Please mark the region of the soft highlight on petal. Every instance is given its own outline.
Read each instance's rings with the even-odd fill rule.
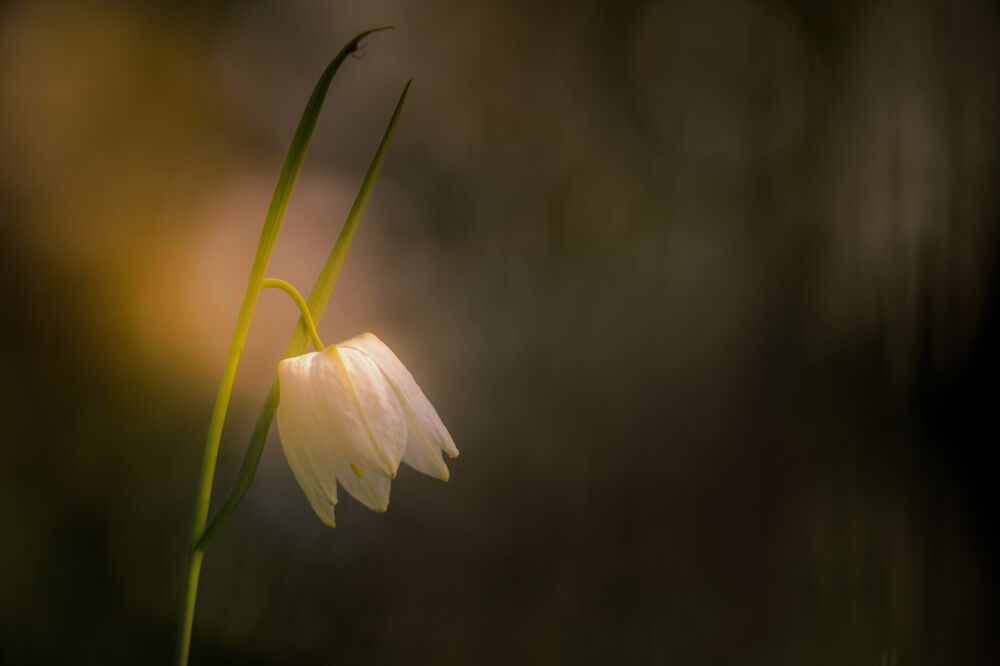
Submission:
[[[295,403],[295,413],[299,415],[300,427],[322,450],[365,468],[376,470],[388,476],[394,474],[398,462],[394,463],[383,447],[375,444],[368,423],[354,390],[354,385],[335,347],[331,347],[322,352],[315,352],[284,360],[279,365],[279,383],[282,394],[278,412],[291,401]],[[294,387],[294,397],[288,397],[286,386]]]
[[[352,349],[361,352],[371,358],[389,381],[401,405],[406,418],[408,435],[403,461],[418,471],[448,481],[449,473],[441,455],[442,451],[454,459],[459,453],[449,433],[435,410],[408,370],[388,346],[373,334],[366,333],[337,345],[342,349]]]
[[[359,407],[372,441],[386,467],[391,471],[387,476],[394,477],[404,453],[407,441],[407,423],[403,410],[395,393],[374,361],[366,355],[351,348],[342,348],[338,346],[336,352],[347,374]],[[385,468],[375,468],[379,471],[385,473]]]
[[[277,420],[282,447],[295,477],[305,493],[310,504],[322,521],[330,527],[335,527],[334,507],[337,501],[336,480],[329,467],[322,427],[317,421],[315,413],[309,408],[308,387],[303,374],[296,371],[293,363],[289,373],[279,373],[282,394],[285,398],[279,405]]]

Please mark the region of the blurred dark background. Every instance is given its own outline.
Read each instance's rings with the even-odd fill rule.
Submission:
[[[371,329],[395,348],[434,402],[462,451],[447,485],[405,469],[394,483],[389,513],[377,515],[344,498],[335,531],[320,525],[295,482],[273,433],[250,496],[206,554],[191,660],[196,664],[998,664],[998,497],[993,456],[998,437],[1000,90],[1000,14],[987,2],[804,2],[756,0],[641,2],[69,2],[25,1],[0,4],[0,662],[12,664],[168,664],[173,648],[185,548],[205,430],[271,187],[308,92],[329,58],[358,30],[390,23],[335,79],[269,271],[307,290],[330,248],[404,81],[416,80],[380,180],[321,330],[329,343]],[[296,312],[283,296],[267,293],[258,310],[223,439],[215,497],[228,490]]]

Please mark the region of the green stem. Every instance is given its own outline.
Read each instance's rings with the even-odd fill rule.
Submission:
[[[309,308],[305,300],[293,285],[283,280],[275,278],[267,278],[262,282],[261,289],[275,288],[285,292],[292,298],[300,309],[302,320],[306,325],[308,332],[317,351],[323,351],[325,347],[319,335],[314,321],[310,313]]]
[[[185,666],[188,660],[198,586],[204,551],[198,544],[206,525],[219,444],[238,365],[262,286],[267,265],[285,212],[328,89],[333,77],[347,56],[357,50],[361,39],[384,27],[362,33],[350,40],[325,69],[313,90],[292,139],[278,178],[261,234],[245,295],[239,313],[236,327],[211,418],[203,455],[201,473],[197,490],[178,634],[176,662],[179,666]]]
[[[397,122],[407,96],[411,82],[407,82],[403,90],[339,235],[310,293],[308,300],[308,308],[316,321],[321,321],[358,225],[362,217],[386,155]],[[257,470],[267,436],[279,403],[279,384],[275,378],[262,406],[243,459],[237,481],[197,543],[197,548],[203,549],[235,510],[247,493]],[[286,358],[302,354],[307,344],[306,322],[301,317],[282,358]]]

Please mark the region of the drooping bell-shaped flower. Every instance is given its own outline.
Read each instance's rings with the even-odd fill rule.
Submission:
[[[324,523],[333,527],[338,483],[366,506],[379,512],[387,510],[391,483],[401,461],[421,472],[447,481],[450,475],[441,453],[457,458],[457,448],[439,416],[404,365],[386,345],[370,332],[322,350],[287,359],[279,363],[280,400],[277,412],[278,430],[286,457],[309,502]]]

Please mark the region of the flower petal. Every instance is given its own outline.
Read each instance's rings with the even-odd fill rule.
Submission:
[[[401,405],[392,386],[373,360],[363,353],[351,348],[338,348],[336,352],[346,372],[371,439],[386,467],[361,464],[363,468],[372,469],[389,477],[393,478],[403,457],[407,439],[407,422]]]
[[[295,477],[305,493],[310,504],[322,521],[330,527],[335,527],[334,507],[337,502],[335,472],[329,465],[322,428],[317,421],[315,412],[309,408],[308,393],[308,373],[302,372],[304,364],[292,364],[280,373],[282,398],[277,409],[278,428],[283,450]]]
[[[408,431],[408,437],[402,461],[421,472],[445,480],[449,479],[449,473],[441,455],[442,450],[451,458],[459,456],[457,447],[437,413],[402,362],[381,340],[371,333],[365,333],[340,344],[339,348],[358,350],[373,360],[391,384],[405,414]]]
[[[388,508],[391,485],[391,480],[383,475],[351,465],[345,461],[341,461],[337,467],[337,480],[353,497],[370,509],[379,512],[384,512]]]
[[[401,456],[391,456],[381,444],[376,442],[355,390],[355,385],[336,348],[332,346],[322,352],[315,352],[284,360],[279,365],[279,380],[281,387],[281,400],[278,407],[293,405],[297,412],[309,416],[300,420],[302,429],[309,438],[316,440],[320,455],[315,459],[328,468],[328,475],[333,476],[337,458],[344,458],[349,462],[390,476],[394,475]],[[402,420],[400,407],[384,401],[385,409],[397,411],[396,421]],[[396,436],[405,439],[405,423],[402,424],[403,433]],[[285,385],[294,386],[291,391]]]

